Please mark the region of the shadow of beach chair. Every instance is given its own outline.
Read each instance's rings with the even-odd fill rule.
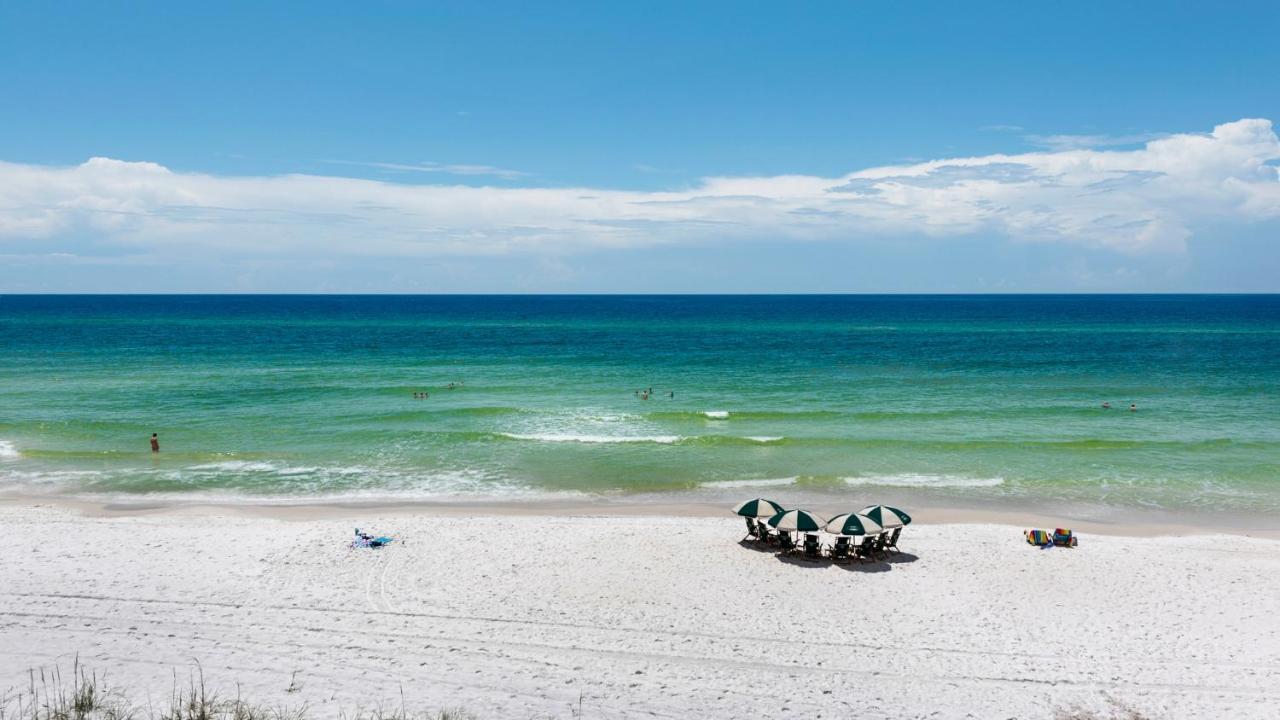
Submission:
[[[822,557],[821,548],[821,544],[817,535],[811,534],[804,535],[803,550],[803,555],[806,560],[818,561]]]
[[[851,562],[852,558],[850,540],[849,536],[839,536],[834,544],[829,547],[829,556],[832,561],[836,563],[846,564]]]
[[[901,527],[893,529],[892,533],[888,533],[885,543],[885,548],[890,549],[896,553],[900,551],[896,545],[902,531]]]
[[[793,552],[797,549],[797,545],[789,531],[779,531],[777,534],[777,540],[780,550],[785,553],[789,553]]]

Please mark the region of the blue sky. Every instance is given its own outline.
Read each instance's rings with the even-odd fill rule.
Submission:
[[[577,3],[151,4],[9,3],[0,10],[0,291],[969,291],[1280,290],[1280,209],[1272,119],[1280,118],[1276,4],[1144,3]]]

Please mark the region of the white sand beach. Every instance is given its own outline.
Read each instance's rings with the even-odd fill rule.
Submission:
[[[793,718],[1044,718],[1089,712],[1089,717],[1273,717],[1280,706],[1280,540],[1222,534],[1134,537],[1082,533],[1079,548],[1040,551],[1023,544],[1019,526],[913,523],[891,562],[849,567],[787,559],[739,543],[744,526],[737,517],[557,516],[479,512],[433,517],[421,512],[333,508],[312,514],[210,509],[118,514],[17,502],[0,506],[6,540],[0,548],[0,690],[23,687],[30,668],[71,665],[75,657],[139,699],[161,699],[200,662],[208,685],[273,704],[308,704],[312,717],[334,717],[380,701],[422,710],[461,706],[482,718]],[[381,550],[348,550],[353,524],[402,539]]]

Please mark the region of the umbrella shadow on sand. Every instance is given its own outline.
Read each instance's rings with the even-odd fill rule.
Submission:
[[[888,556],[884,561],[889,564],[900,564],[913,563],[920,559],[917,555],[907,552],[897,552]]]
[[[775,554],[775,558],[779,561],[786,564],[806,568],[824,568],[832,564],[830,561],[824,558],[818,560],[806,559],[803,555],[790,553],[780,553]]]
[[[851,563],[832,563],[837,567],[849,571],[868,574],[888,572],[892,570],[892,566],[889,562],[879,561],[868,563],[855,561]]]
[[[899,552],[888,556],[871,563],[856,561],[846,564],[841,563],[835,565],[849,571],[865,573],[878,573],[891,571],[894,565],[912,563],[919,560],[919,556],[909,553]]]

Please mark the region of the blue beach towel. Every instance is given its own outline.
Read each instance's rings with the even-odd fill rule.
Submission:
[[[376,548],[381,547],[393,542],[394,538],[386,536],[382,536],[374,537],[361,532],[357,527],[355,531],[356,536],[351,545],[352,548]]]

